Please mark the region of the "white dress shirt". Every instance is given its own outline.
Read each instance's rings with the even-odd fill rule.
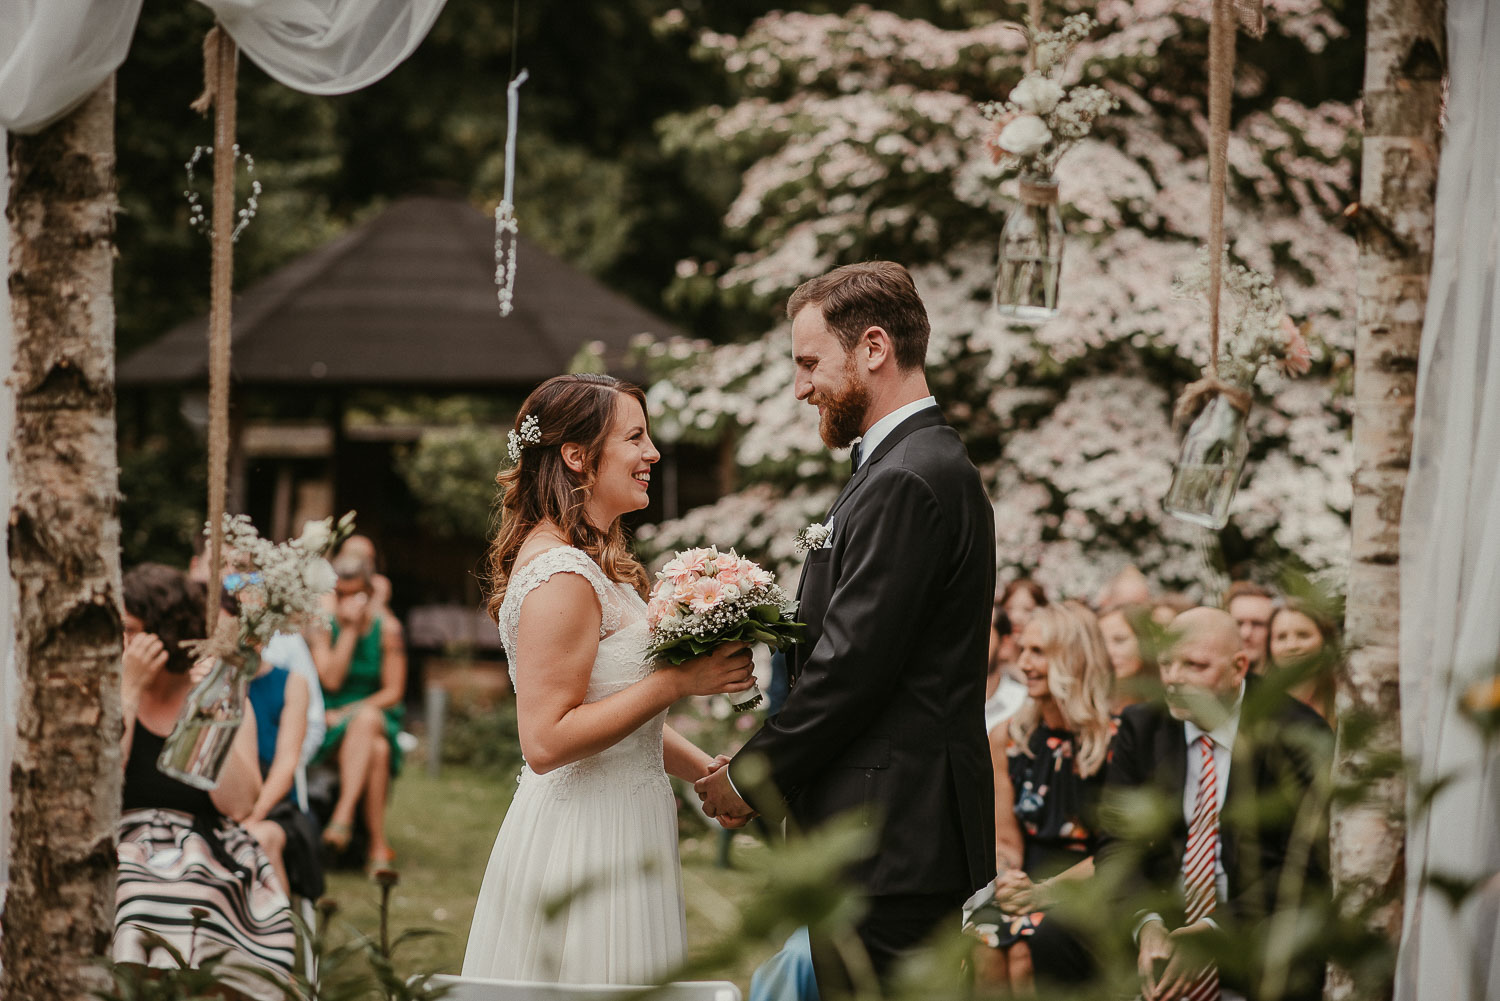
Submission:
[[[860,466],[864,463],[885,438],[898,426],[909,417],[926,409],[937,406],[936,398],[930,395],[899,408],[876,421],[859,440]]]

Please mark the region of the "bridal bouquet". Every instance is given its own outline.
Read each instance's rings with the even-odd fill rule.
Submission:
[[[708,547],[679,552],[660,571],[650,593],[647,616],[650,639],[650,654],[676,665],[730,642],[764,643],[776,650],[798,643],[803,626],[793,620],[797,604],[776,584],[774,574],[735,553]],[[729,697],[737,710],[753,709],[761,703],[761,693],[754,687]]]

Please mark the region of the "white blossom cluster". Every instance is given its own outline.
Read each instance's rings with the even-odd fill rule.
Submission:
[[[1029,31],[1035,68],[1023,77],[1004,102],[985,102],[980,111],[993,122],[996,130],[991,142],[1005,166],[1017,166],[1024,176],[1050,178],[1062,156],[1091,132],[1096,120],[1119,105],[1117,100],[1100,86],[1088,85],[1065,88],[1054,79],[1071,51],[1085,40],[1098,23],[1086,14],[1069,15],[1056,32]]]
[[[1032,572],[1057,592],[1085,596],[1127,562],[1139,565],[1159,586],[1196,592],[1213,589],[1219,561],[1295,559],[1315,570],[1344,566],[1350,501],[1349,369],[1354,337],[1355,244],[1338,215],[1355,196],[1359,120],[1355,108],[1321,97],[1306,105],[1284,97],[1238,119],[1230,144],[1229,255],[1235,265],[1273,277],[1286,316],[1306,335],[1309,375],[1292,382],[1267,365],[1254,378],[1260,396],[1251,416],[1252,454],[1219,557],[1215,538],[1165,515],[1159,506],[1179,440],[1170,420],[1172,401],[1209,361],[1204,305],[1174,296],[1173,277],[1193,268],[1208,231],[1204,96],[1163,73],[1181,39],[1205,40],[1201,5],[1193,0],[1100,0],[1094,12],[1102,28],[1076,44],[1067,69],[1121,102],[1060,164],[1056,173],[1067,228],[1059,316],[1038,328],[1011,328],[989,310],[1000,224],[1017,186],[984,147],[988,124],[971,98],[1012,91],[1022,76],[1017,31],[949,30],[859,8],[846,15],[771,15],[738,39],[715,35],[714,52],[759,68],[737,74],[738,102],[677,117],[665,129],[673,148],[736,165],[740,184],[724,226],[742,248],[731,259],[683,262],[680,281],[703,283],[735,308],[765,312],[765,336],[712,350],[683,343],[651,346],[660,378],[650,390],[654,428],[667,437],[732,438],[742,491],[638,535],[647,554],[730,540],[782,574],[796,568],[796,531],[825,516],[846,467],[817,440],[814,409],[794,400],[784,299],[794,286],[838,263],[875,258],[897,259],[910,266],[933,323],[927,363],[932,388],[984,476],[996,509],[999,564],[1007,575]],[[1343,33],[1322,0],[1272,0],[1265,6],[1271,32],[1314,53]],[[1244,60],[1237,93],[1252,96],[1267,78]],[[825,43],[832,37],[855,39],[852,51]]]
[[[319,610],[322,597],[334,589],[337,577],[325,556],[337,542],[352,530],[352,511],[335,526],[331,518],[307,523],[300,537],[278,544],[262,538],[247,515],[224,515],[223,536],[228,568],[238,574],[242,585],[233,591],[239,607],[235,643],[244,646],[265,644],[278,632],[296,632],[303,628]]]
[[[1220,314],[1218,372],[1222,378],[1248,388],[1252,385],[1261,366],[1272,361],[1281,361],[1298,373],[1306,370],[1308,347],[1286,314],[1284,301],[1271,276],[1239,264],[1225,262],[1221,273],[1222,291],[1221,302],[1228,306]],[[1183,299],[1208,301],[1211,297],[1208,252],[1202,251],[1195,265],[1174,281],[1174,294]]]

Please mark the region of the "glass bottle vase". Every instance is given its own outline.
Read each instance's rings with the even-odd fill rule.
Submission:
[[[1163,503],[1166,512],[1180,519],[1215,530],[1222,529],[1227,523],[1230,503],[1237,489],[1249,448],[1246,426],[1248,415],[1222,395],[1214,395],[1193,421],[1182,443],[1170,486]]]
[[[158,770],[197,789],[212,790],[217,786],[223,766],[247,708],[247,684],[259,669],[259,656],[255,651],[241,647],[235,655],[218,658],[207,675],[192,688],[157,761]]]
[[[1011,322],[1036,325],[1056,316],[1064,237],[1058,206],[1058,186],[1054,178],[1021,178],[1019,201],[1008,213],[1000,236],[999,265],[994,300],[997,313]]]

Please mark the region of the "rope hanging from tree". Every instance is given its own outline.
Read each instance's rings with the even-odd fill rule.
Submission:
[[[204,39],[205,92],[190,106],[201,114],[215,112],[211,246],[211,294],[209,331],[208,530],[209,581],[222,580],[224,512],[226,499],[229,440],[229,390],[233,265],[237,47],[230,35],[216,24]],[[219,589],[211,583],[206,608],[208,636],[214,633],[219,619]]]
[[[1225,254],[1224,211],[1227,177],[1227,154],[1236,52],[1236,25],[1258,39],[1264,32],[1265,24],[1261,0],[1211,0],[1209,56],[1209,186],[1210,208],[1209,262],[1210,352],[1203,377],[1184,388],[1175,406],[1175,418],[1182,423],[1190,420],[1215,396],[1224,396],[1239,412],[1248,412],[1252,398],[1248,390],[1223,380],[1218,373],[1223,262]]]

